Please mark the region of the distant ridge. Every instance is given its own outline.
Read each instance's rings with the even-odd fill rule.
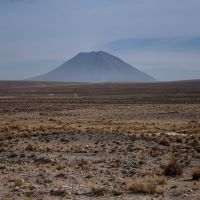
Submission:
[[[63,64],[55,69],[45,74],[35,77],[34,77],[29,80],[38,81],[45,81],[68,82],[83,82],[93,83],[116,82],[155,82],[156,80],[152,77],[142,72],[137,69],[126,63],[120,59],[112,55],[102,51],[94,52],[80,53]]]

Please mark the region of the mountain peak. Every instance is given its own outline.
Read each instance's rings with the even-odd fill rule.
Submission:
[[[81,55],[91,56],[96,55],[94,56],[103,55],[111,55],[109,53],[102,51],[91,51],[89,52],[81,52],[76,55],[79,56],[83,56]]]
[[[32,80],[46,81],[81,82],[90,82],[94,83],[103,82],[150,82],[155,81],[155,79],[126,63],[120,59],[106,52],[102,51],[93,51],[89,52],[81,52],[54,70],[46,74],[33,78]]]

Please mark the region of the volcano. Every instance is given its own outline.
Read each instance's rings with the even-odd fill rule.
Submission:
[[[68,82],[80,82],[93,83],[116,82],[155,82],[156,80],[152,77],[145,73],[140,71],[134,67],[128,64],[117,57],[110,54],[102,51],[94,52],[80,53],[69,60],[60,66],[49,72],[45,74],[35,77],[34,77],[29,80],[38,81],[45,81]]]

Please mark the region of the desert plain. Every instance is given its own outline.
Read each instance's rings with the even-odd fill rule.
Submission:
[[[159,83],[129,83],[119,84],[115,83],[95,84],[12,81],[0,81],[0,199],[4,200],[65,199],[75,199],[79,200],[94,199],[102,199],[147,200],[155,199],[166,200],[181,199],[200,200],[200,81],[187,81]]]

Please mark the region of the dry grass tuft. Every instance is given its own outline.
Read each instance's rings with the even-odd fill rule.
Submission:
[[[89,193],[93,194],[91,195],[99,196],[103,196],[106,191],[105,188],[100,187],[96,184],[90,184],[89,187],[90,188],[89,190],[90,192]]]
[[[177,176],[181,176],[183,172],[182,168],[178,162],[175,157],[172,157],[168,164],[164,167],[164,175],[167,176],[175,177]]]
[[[58,181],[54,182],[52,190],[50,192],[51,195],[56,196],[65,196],[66,194],[65,185],[63,181],[59,180],[56,180]]]
[[[197,169],[193,169],[192,174],[193,181],[194,180],[199,180],[200,178],[200,168],[195,168]]]
[[[23,178],[19,177],[15,177],[15,178],[8,180],[10,188],[21,187],[23,186],[25,182]]]
[[[131,192],[138,193],[153,194],[158,192],[157,188],[159,184],[160,185],[164,185],[166,182],[165,178],[163,177],[149,177],[147,178],[142,178],[133,180],[129,180],[126,185],[127,185],[127,189],[131,191]]]

